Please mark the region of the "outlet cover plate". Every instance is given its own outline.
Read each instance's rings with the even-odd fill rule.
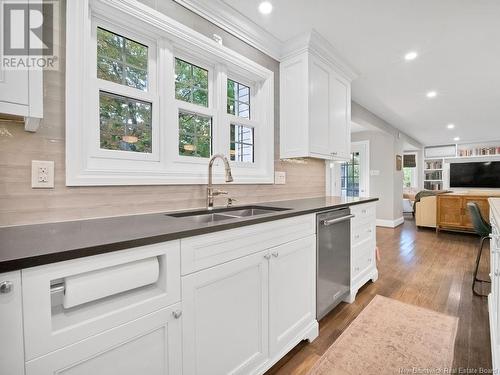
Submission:
[[[31,176],[32,184],[32,188],[54,188],[54,161],[48,161],[32,160]]]
[[[286,172],[282,171],[275,171],[275,184],[280,184],[278,185],[286,184]]]

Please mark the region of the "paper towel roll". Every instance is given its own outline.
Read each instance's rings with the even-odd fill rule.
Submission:
[[[151,258],[145,259],[107,268],[76,275],[64,278],[65,290],[63,300],[63,304],[64,308],[70,308],[116,294],[154,283],[158,280],[159,274],[159,264],[157,256]]]

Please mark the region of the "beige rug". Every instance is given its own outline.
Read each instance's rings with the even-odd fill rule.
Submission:
[[[353,375],[432,374],[442,374],[452,366],[454,346],[458,323],[458,318],[446,315],[377,295],[332,345],[310,371],[308,375]]]

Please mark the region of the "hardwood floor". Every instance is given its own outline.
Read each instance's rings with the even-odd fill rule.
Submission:
[[[381,254],[381,259],[378,264],[379,278],[376,283],[369,283],[360,290],[353,304],[342,303],[334,310],[320,321],[320,335],[313,343],[302,342],[285,357],[266,373],[266,375],[292,375],[305,374],[370,301],[377,294],[451,315],[459,317],[459,326],[455,344],[454,365],[455,373],[480,373],[480,369],[491,369],[491,359],[487,299],[473,295],[471,288],[472,275],[478,242],[478,238],[472,235],[442,232],[438,235],[431,229],[416,229],[412,218],[408,217],[403,225],[395,229],[377,228],[377,241]],[[479,277],[486,279],[489,267],[488,248],[484,248]],[[483,292],[488,292],[488,285]]]

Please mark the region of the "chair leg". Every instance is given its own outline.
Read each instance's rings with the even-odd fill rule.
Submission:
[[[478,279],[477,277],[478,271],[479,266],[483,248],[484,247],[484,243],[486,239],[490,238],[486,236],[487,237],[482,237],[480,241],[480,245],[478,251],[476,259],[475,268],[473,277],[472,290],[474,295],[486,297],[488,295],[481,294],[476,292],[475,287],[476,282],[482,282],[491,283],[491,281],[487,280]]]

